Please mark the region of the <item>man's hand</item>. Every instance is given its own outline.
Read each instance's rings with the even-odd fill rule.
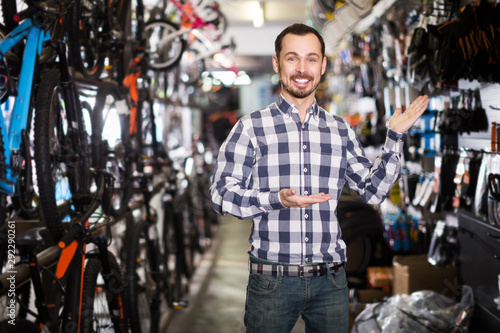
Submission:
[[[301,195],[297,195],[295,189],[284,189],[279,192],[281,202],[287,207],[298,207],[303,208],[313,204],[325,202],[332,199],[331,195],[323,193],[320,193],[308,196]]]
[[[404,133],[409,130],[425,111],[429,102],[428,96],[424,95],[416,98],[404,112],[399,108],[395,110],[395,112],[389,121],[389,127],[393,130],[400,133]]]

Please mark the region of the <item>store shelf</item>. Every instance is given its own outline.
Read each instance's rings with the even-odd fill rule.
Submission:
[[[390,8],[399,0],[382,0],[375,4],[366,16],[361,17],[356,15],[356,12],[350,9],[348,3],[339,8],[335,13],[334,19],[327,22],[324,26],[322,31],[325,38],[327,53],[329,56],[336,54],[347,42],[348,36],[353,33],[359,34],[367,30],[378,20],[385,15]]]

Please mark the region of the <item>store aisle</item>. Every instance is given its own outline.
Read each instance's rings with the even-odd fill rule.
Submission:
[[[191,304],[188,308],[175,312],[169,321],[165,333],[235,333],[245,332],[243,321],[247,281],[248,277],[248,251],[250,246],[248,242],[249,229],[251,224],[249,220],[242,221],[230,216],[223,216],[220,221],[217,237],[210,251],[203,255],[202,259],[190,286],[189,294],[187,298]],[[303,322],[299,320],[292,333],[304,332]]]

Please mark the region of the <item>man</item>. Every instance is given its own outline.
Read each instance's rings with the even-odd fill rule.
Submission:
[[[365,202],[376,205],[383,200],[399,177],[404,134],[424,112],[429,101],[426,96],[418,97],[403,114],[400,109],[391,117],[385,146],[373,166],[365,156],[354,131],[342,118],[330,114],[316,104],[315,91],[326,69],[325,46],[321,35],[311,27],[301,24],[293,24],[280,33],[275,41],[274,70],[280,75],[282,91],[275,103],[241,118],[221,147],[210,191],[214,209],[221,214],[229,213],[241,219],[252,218],[253,222],[249,241],[251,245],[249,260],[250,275],[247,290],[245,321],[247,332],[290,332],[299,316],[304,319],[307,332],[348,332],[348,295],[344,264],[346,260],[346,249],[336,215],[337,203],[342,189],[345,184],[358,193]]]

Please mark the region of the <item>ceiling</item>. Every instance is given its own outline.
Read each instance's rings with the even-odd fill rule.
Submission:
[[[236,66],[241,69],[248,71],[272,71],[271,57],[274,53],[274,40],[279,33],[287,26],[294,23],[305,23],[305,0],[282,0],[260,1],[264,14],[264,25],[260,28],[255,28],[253,24],[253,14],[259,6],[259,1],[251,0],[218,0],[221,9],[228,21],[228,25],[227,36],[233,39],[237,46],[236,51]]]
[[[273,25],[277,24],[286,26],[291,23],[300,22],[304,22],[305,16],[305,0],[272,0],[268,1],[246,0],[219,0],[218,2],[224,14],[225,14],[231,25],[252,27],[252,14],[260,2],[262,5],[264,11],[265,23]],[[263,28],[265,30],[265,24]]]

